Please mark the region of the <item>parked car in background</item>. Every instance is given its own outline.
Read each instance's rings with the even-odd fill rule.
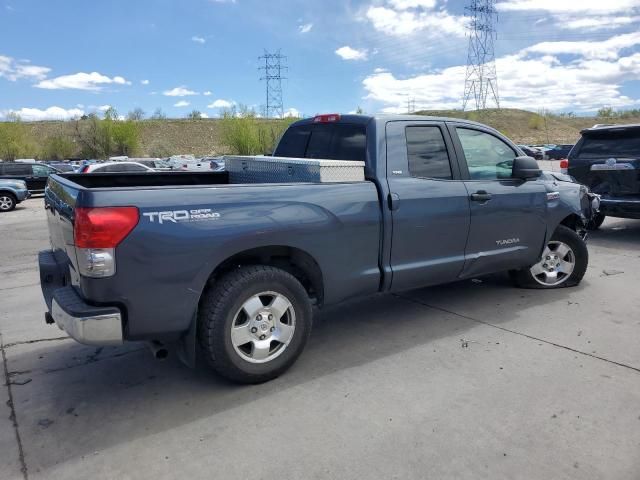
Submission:
[[[600,213],[590,226],[595,229],[600,227],[606,216],[640,219],[640,123],[631,125],[613,125],[599,126],[586,129],[581,132],[581,138],[568,156],[568,173],[601,197]]]
[[[10,179],[0,179],[0,212],[7,212],[13,210],[17,204],[30,197],[30,193],[27,188],[26,182],[22,180]]]
[[[136,162],[131,162],[119,161],[117,162],[110,162],[90,164],[83,166],[79,173],[117,173],[140,172],[153,172],[154,169]]]
[[[573,147],[573,145],[565,144],[557,145],[546,152],[547,158],[551,160],[558,160],[567,158],[569,153]]]
[[[191,171],[211,171],[209,162],[204,162],[200,159],[196,159],[193,155],[175,155],[170,157],[167,161],[172,170]]]
[[[223,156],[218,156],[220,157],[206,157],[201,159],[202,163],[207,163],[208,161],[211,170],[214,171],[224,171],[225,169],[225,160]]]
[[[518,145],[518,146],[523,152],[526,155],[536,159],[537,160],[542,160],[543,156],[542,151],[537,148],[528,146],[526,145]]]
[[[172,169],[167,160],[158,158],[134,158],[129,160],[130,161],[144,165],[157,171],[167,171]]]
[[[62,173],[66,173],[73,172],[75,171],[76,167],[70,163],[62,162],[45,162],[45,164],[54,168],[58,171]]]
[[[40,193],[44,192],[48,177],[54,173],[61,173],[56,169],[45,164],[26,162],[2,162],[0,165],[0,179],[8,179],[21,180],[25,181],[29,192],[34,193]]]

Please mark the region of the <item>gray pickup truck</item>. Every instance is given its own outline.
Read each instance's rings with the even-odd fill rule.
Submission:
[[[228,173],[73,174],[52,176],[44,193],[52,248],[39,254],[42,289],[48,308],[45,320],[57,325],[82,344],[109,345],[130,341],[148,341],[157,357],[166,356],[171,343],[188,365],[203,357],[219,373],[237,382],[255,383],[271,379],[285,371],[301,353],[311,332],[313,309],[377,292],[392,292],[456,281],[507,270],[517,285],[536,289],[576,286],[587,270],[588,254],[583,235],[591,207],[584,187],[566,182],[560,189],[554,179],[545,180],[532,157],[524,157],[516,145],[494,130],[478,123],[454,119],[412,116],[324,115],[292,123],[281,139],[273,156],[300,159],[327,159],[365,162],[363,182],[232,184]]]

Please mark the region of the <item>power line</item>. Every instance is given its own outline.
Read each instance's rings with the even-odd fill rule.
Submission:
[[[474,101],[476,110],[485,109],[488,95],[491,94],[497,108],[500,108],[494,49],[494,40],[496,36],[496,31],[494,27],[494,19],[497,20],[497,12],[494,5],[496,0],[470,0],[470,5],[465,8],[471,19],[468,26],[469,32],[469,41],[463,104],[464,111],[470,101]]]
[[[282,118],[284,115],[282,85],[281,79],[287,79],[281,75],[288,67],[284,64],[287,58],[281,54],[279,49],[276,53],[270,53],[265,50],[263,55],[257,58],[261,61],[264,61],[264,65],[259,67],[259,70],[263,71],[263,76],[259,77],[261,81],[264,80],[266,85],[266,102],[264,112],[265,117],[275,117]]]

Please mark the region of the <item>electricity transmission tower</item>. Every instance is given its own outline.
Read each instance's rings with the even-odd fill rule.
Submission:
[[[470,5],[464,8],[471,19],[468,26],[469,32],[469,41],[463,104],[463,111],[467,108],[468,102],[474,102],[476,110],[485,109],[487,104],[487,98],[490,94],[496,106],[500,108],[494,50],[494,41],[496,37],[496,32],[493,21],[497,21],[497,12],[494,5],[496,0],[470,0]]]
[[[408,114],[412,114],[415,113],[415,98],[411,97],[407,99],[407,112]]]
[[[282,118],[284,115],[282,89],[282,84],[281,80],[287,78],[282,76],[283,71],[288,70],[284,64],[286,60],[285,56],[281,55],[280,50],[274,53],[270,53],[265,50],[264,54],[259,57],[260,62],[264,61],[264,65],[259,67],[263,74],[260,80],[264,80],[266,84],[266,93],[265,116]]]

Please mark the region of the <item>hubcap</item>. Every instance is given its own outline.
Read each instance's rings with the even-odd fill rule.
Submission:
[[[571,275],[575,267],[575,255],[571,248],[565,243],[557,241],[552,241],[547,245],[540,261],[530,269],[531,274],[538,283],[547,286],[556,286],[561,284],[567,280]]]
[[[243,359],[252,363],[266,363],[276,358],[284,352],[293,337],[295,326],[295,314],[293,306],[289,299],[280,293],[268,291],[257,294],[247,299],[236,313],[231,328],[231,341],[235,351]]]
[[[12,199],[10,197],[6,196],[0,196],[0,210],[8,210],[12,207],[13,203]]]

